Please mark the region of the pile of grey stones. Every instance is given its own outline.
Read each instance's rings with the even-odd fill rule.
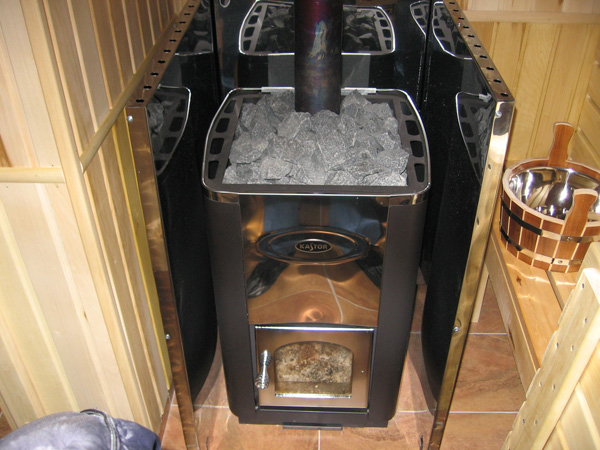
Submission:
[[[258,103],[244,102],[229,154],[229,163],[223,179],[224,184],[340,185],[363,186],[407,186],[406,168],[409,155],[403,148],[398,129],[398,122],[388,103],[373,103],[355,90],[343,98],[339,115],[325,109],[313,115],[305,112],[296,112],[294,94],[291,89],[262,96]]]

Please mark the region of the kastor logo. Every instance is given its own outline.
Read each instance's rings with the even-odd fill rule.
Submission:
[[[300,251],[307,253],[322,253],[331,250],[332,246],[331,244],[327,242],[322,240],[312,239],[308,239],[297,242],[295,245],[295,248]]]

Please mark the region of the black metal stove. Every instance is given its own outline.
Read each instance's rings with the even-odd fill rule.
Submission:
[[[388,104],[395,113],[402,142],[410,148],[406,186],[340,186],[318,185],[228,184],[222,182],[240,113],[245,102],[255,102],[270,91],[245,89],[231,92],[215,117],[207,141],[203,170],[203,181],[206,191],[212,265],[224,367],[230,408],[242,422],[327,427],[352,426],[385,426],[394,413],[411,325],[419,257],[429,181],[428,147],[420,119],[409,97],[401,91],[363,91],[371,102]]]

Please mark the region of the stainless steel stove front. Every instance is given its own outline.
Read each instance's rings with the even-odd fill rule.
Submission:
[[[246,292],[249,324],[312,323],[369,326],[377,326],[381,288],[382,267],[385,250],[388,209],[371,197],[295,196],[242,196],[240,200],[242,222],[243,256],[246,279]]]

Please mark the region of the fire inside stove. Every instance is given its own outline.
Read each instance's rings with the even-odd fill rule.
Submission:
[[[277,349],[274,356],[275,388],[275,395],[282,397],[343,397],[350,398],[352,394],[352,373],[353,355],[351,350],[341,345],[324,342],[314,341],[288,344]]]

